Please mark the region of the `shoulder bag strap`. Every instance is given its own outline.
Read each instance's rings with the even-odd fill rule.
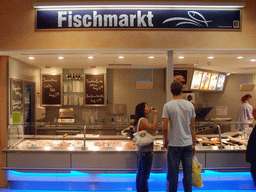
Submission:
[[[139,132],[139,127],[141,119],[144,119],[144,117],[141,117],[138,122],[137,125],[137,131],[135,132]]]

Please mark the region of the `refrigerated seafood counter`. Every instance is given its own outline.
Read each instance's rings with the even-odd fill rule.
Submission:
[[[8,135],[6,147],[3,151],[4,157],[4,170],[19,170],[54,171],[64,171],[75,170],[89,172],[136,172],[138,164],[137,161],[137,148],[132,141],[129,134],[120,134],[111,135],[86,133],[86,125],[81,125],[77,124],[67,125],[61,125],[63,130],[67,129],[67,133],[52,135],[24,135],[24,130],[28,125],[10,125],[8,128]],[[219,131],[219,134],[197,134],[196,137],[196,155],[198,160],[202,165],[202,169],[208,169],[223,170],[227,171],[232,170],[249,170],[250,164],[245,161],[245,153],[249,135],[248,131],[241,131],[221,133],[220,125],[234,124],[238,122],[204,122],[196,126],[207,125],[216,126]],[[152,172],[166,172],[166,150],[163,146],[161,131],[161,126],[159,126],[159,132],[154,142],[153,163]],[[78,134],[68,134],[68,130],[76,130],[80,130]],[[40,125],[29,125],[30,126],[38,126],[42,127],[41,123]],[[46,124],[42,126],[50,126]],[[125,127],[123,124],[119,126]],[[57,130],[58,125],[55,125]],[[127,124],[126,127],[131,125]]]

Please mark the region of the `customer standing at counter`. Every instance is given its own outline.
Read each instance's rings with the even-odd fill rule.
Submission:
[[[173,99],[164,105],[163,110],[162,119],[163,117],[163,142],[165,147],[168,148],[167,161],[167,168],[168,166],[167,175],[167,192],[177,192],[178,178],[180,160],[182,163],[183,171],[184,175],[183,184],[185,192],[192,192],[192,166],[193,156],[195,153],[195,110],[193,104],[181,98],[181,94],[183,90],[183,84],[175,80],[171,85],[171,91],[173,95]]]
[[[250,167],[251,174],[253,178],[254,184],[256,187],[256,129],[256,125],[255,125],[251,134],[249,138],[248,144],[247,146],[246,157],[246,161],[250,163],[251,163],[251,169]],[[253,115],[256,120],[256,107],[254,108],[253,109]]]
[[[237,120],[240,121],[247,122],[245,121],[253,120],[254,118],[252,114],[253,110],[253,107],[250,105],[252,97],[250,94],[248,94],[244,95],[241,99],[242,104],[238,109],[238,116]],[[237,124],[237,128],[239,131],[243,131],[247,126],[248,128],[248,124]]]
[[[139,146],[138,153],[138,157],[139,161],[138,170],[136,178],[136,184],[137,192],[148,192],[148,181],[150,174],[152,164],[153,156],[153,150],[154,144],[152,143],[146,146],[140,147]],[[140,131],[145,130],[152,134],[154,134],[157,129],[157,115],[158,111],[154,109],[153,112],[154,115],[153,120],[153,124],[150,124],[148,120],[151,109],[145,102],[144,102],[137,105],[135,111],[135,120],[134,125],[135,131]]]

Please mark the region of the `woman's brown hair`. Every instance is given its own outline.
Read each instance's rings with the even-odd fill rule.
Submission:
[[[249,94],[244,95],[241,99],[241,103],[242,101],[243,103],[249,99],[247,98],[251,98],[253,97]]]
[[[135,113],[135,121],[133,125],[134,125],[134,128],[136,126],[140,118],[142,117],[146,118],[145,117],[144,111],[146,104],[147,103],[143,102],[141,103],[136,106]]]

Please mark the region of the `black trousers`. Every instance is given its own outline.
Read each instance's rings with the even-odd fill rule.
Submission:
[[[256,185],[256,162],[252,162],[254,163],[251,163],[251,170],[250,168],[251,173],[254,183],[255,187]]]

